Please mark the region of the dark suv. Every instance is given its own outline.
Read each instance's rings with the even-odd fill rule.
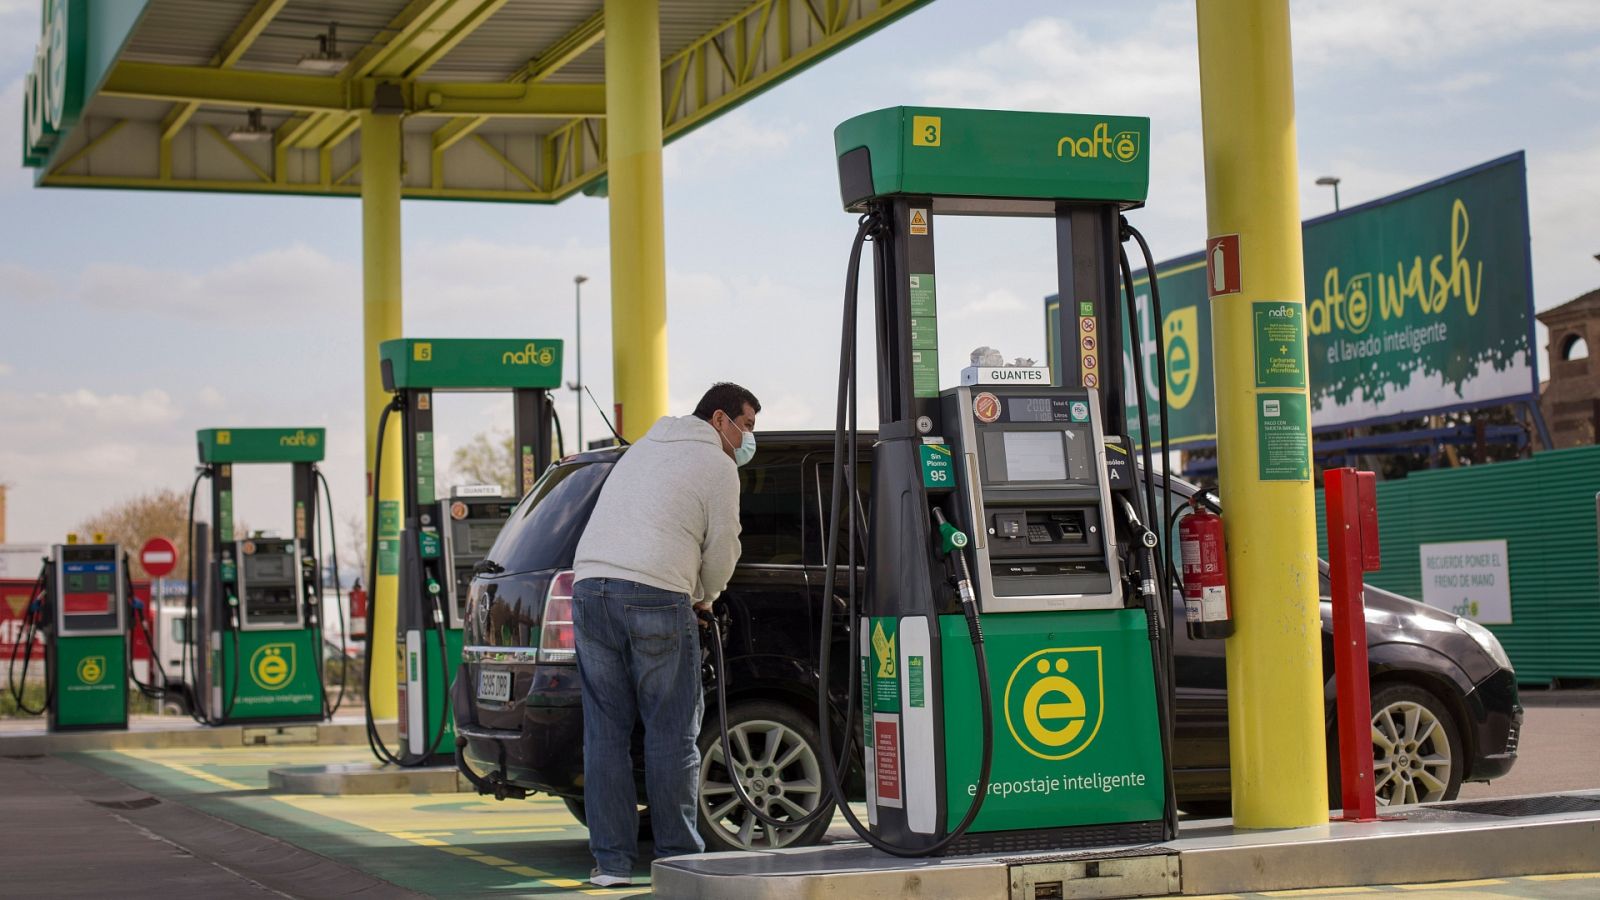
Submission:
[[[457,733],[465,738],[464,761],[480,776],[490,775],[518,788],[561,796],[582,821],[582,716],[571,619],[573,552],[603,483],[623,449],[574,455],[553,467],[518,505],[473,580],[466,616],[464,661],[452,693]],[[832,594],[836,612],[832,678],[833,735],[841,735],[849,652],[841,601],[824,586],[823,552],[832,470],[832,432],[762,433],[760,455],[740,471],[743,556],[720,605],[726,639],[728,713],[735,764],[776,786],[769,808],[796,814],[815,807],[821,796],[820,742],[815,722],[819,624]],[[1454,799],[1464,780],[1483,781],[1503,776],[1513,764],[1522,714],[1511,664],[1495,638],[1480,625],[1369,586],[1365,594],[1373,703],[1375,769],[1380,803]],[[1173,764],[1179,804],[1194,812],[1227,812],[1229,752],[1223,641],[1191,641],[1180,627],[1173,641],[1177,700]],[[814,842],[828,824],[768,834],[735,801],[719,741],[714,696],[709,694],[701,739],[701,829],[711,850]],[[1323,654],[1330,741],[1334,727],[1330,616],[1326,567],[1322,573]],[[503,677],[479,681],[483,671],[512,673],[509,700],[485,699],[483,683],[503,690]],[[1175,504],[1196,488],[1174,478]],[[1400,755],[1423,761],[1420,767],[1398,764]],[[1174,594],[1175,621],[1182,623],[1181,598]],[[870,452],[866,436],[861,453],[863,471]]]

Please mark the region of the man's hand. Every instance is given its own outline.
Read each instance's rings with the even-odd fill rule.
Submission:
[[[711,605],[708,601],[694,604],[694,610],[700,628],[703,633],[715,634],[720,640],[720,631]]]

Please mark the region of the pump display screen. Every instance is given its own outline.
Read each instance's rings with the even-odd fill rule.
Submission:
[[[258,554],[244,556],[247,581],[292,581],[293,574],[291,566],[293,561],[289,555],[263,555]]]
[[[501,519],[492,521],[471,521],[466,523],[464,528],[457,528],[458,542],[455,552],[479,556],[486,555],[496,539],[504,523]],[[465,532],[464,541],[460,540],[461,531]]]
[[[1067,479],[1067,462],[1063,438],[1058,432],[1026,432],[1008,431],[1003,433],[1004,455],[1009,481],[1058,481]]]
[[[1093,463],[1094,454],[1088,428],[1079,426],[1043,430],[995,429],[986,431],[982,436],[988,481],[996,483],[1078,482],[1091,484],[1095,479]]]
[[[1046,423],[1054,421],[1051,398],[1045,397],[1035,398],[1012,398],[1007,401],[1007,410],[1009,422],[1033,422]]]
[[[115,595],[115,564],[111,562],[95,562],[91,563],[64,563],[63,612],[68,615],[106,615],[112,613]]]

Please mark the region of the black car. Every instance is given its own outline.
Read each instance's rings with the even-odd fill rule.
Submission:
[[[571,617],[572,565],[576,544],[607,476],[623,449],[575,455],[554,466],[518,504],[472,583],[466,616],[463,664],[453,688],[453,709],[466,763],[476,772],[520,789],[559,795],[582,821],[582,716]],[[841,601],[824,586],[823,554],[832,470],[831,432],[762,433],[760,455],[740,471],[743,556],[720,605],[726,637],[728,714],[739,768],[773,770],[768,779],[778,787],[772,807],[796,814],[815,807],[822,795],[816,696],[819,627],[828,602],[835,602],[832,734],[841,736],[849,652]],[[1522,714],[1511,664],[1493,634],[1473,622],[1369,586],[1365,594],[1373,708],[1375,768],[1380,804],[1454,799],[1462,782],[1503,777],[1514,762]],[[1174,637],[1176,712],[1173,762],[1179,805],[1194,813],[1226,813],[1230,787],[1224,642],[1190,640],[1180,627]],[[736,802],[721,751],[714,697],[709,696],[701,738],[701,829],[711,850],[815,842],[829,823],[769,835]],[[1330,749],[1334,726],[1331,618],[1325,565],[1322,574],[1323,653]],[[479,672],[510,671],[509,700],[479,697]],[[1197,489],[1174,478],[1175,503]],[[1173,594],[1175,621],[1182,623],[1181,597]],[[857,484],[871,484],[864,470]],[[643,799],[642,769],[636,773]]]

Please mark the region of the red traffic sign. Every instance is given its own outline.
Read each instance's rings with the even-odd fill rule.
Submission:
[[[1241,282],[1240,237],[1237,233],[1208,238],[1206,245],[1206,257],[1208,293],[1211,297],[1241,292]]]
[[[139,560],[147,575],[153,578],[159,578],[168,575],[176,568],[178,559],[177,549],[171,541],[163,537],[154,537],[146,541],[139,552]]]

